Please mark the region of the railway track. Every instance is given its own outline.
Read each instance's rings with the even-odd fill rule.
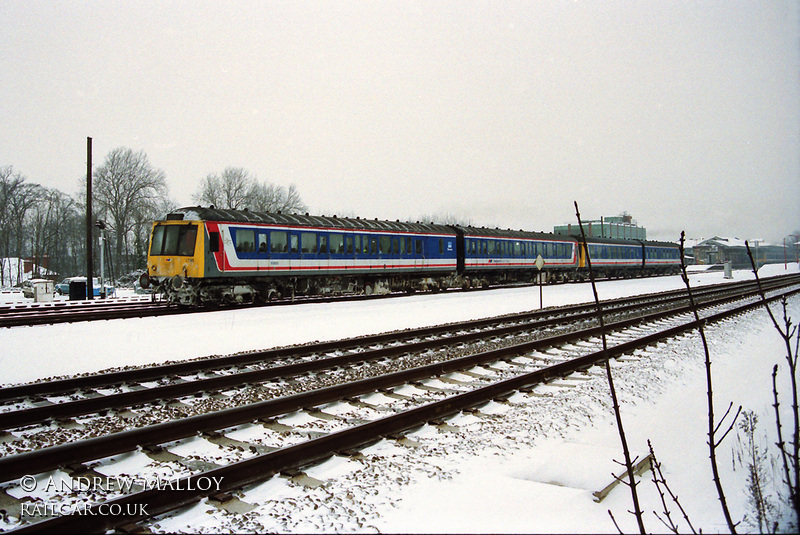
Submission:
[[[180,308],[167,306],[166,302],[139,300],[137,301],[109,301],[99,302],[85,301],[71,302],[65,301],[0,307],[0,327],[14,327],[112,319],[165,315],[180,313]]]
[[[482,339],[528,335],[558,326],[560,330],[577,330],[595,319],[594,305],[578,305],[559,309],[471,321],[410,331],[369,336],[353,340],[345,340],[190,361],[174,364],[0,388],[0,430],[26,426],[146,403],[224,390],[282,378],[334,369],[359,363],[379,361],[472,342]],[[604,304],[608,317],[636,316],[656,307],[671,309],[688,303],[683,292],[667,292],[654,296],[620,299]],[[752,295],[755,290],[753,284],[741,283],[717,288],[709,288],[698,292],[697,297],[701,302],[710,299],[711,303],[746,290]]]
[[[320,359],[305,353],[305,363],[326,361],[326,374],[312,368],[317,377],[334,374],[332,364],[341,370],[360,362],[393,361],[408,353],[425,354],[438,347],[457,345],[467,349],[459,356],[445,355],[444,359],[356,380],[346,380],[321,388],[312,388],[250,404],[14,455],[0,459],[0,471],[9,482],[2,486],[6,510],[21,507],[12,484],[17,479],[60,469],[73,476],[100,477],[114,464],[112,457],[142,447],[138,453],[157,463],[176,458],[175,446],[196,440],[199,432],[209,441],[231,450],[224,462],[199,464],[183,460],[184,470],[171,474],[171,492],[156,488],[119,496],[119,488],[94,489],[108,507],[144,506],[151,517],[209,496],[222,505],[236,500],[238,490],[257,481],[386,436],[396,434],[557,377],[587,369],[604,358],[629,353],[636,349],[696,327],[693,318],[680,301],[686,296],[662,294],[655,300],[637,297],[637,303],[621,300],[604,305],[612,347],[606,356],[599,349],[598,329],[583,310],[561,311],[572,323],[558,333],[551,330],[565,318],[494,319],[495,325],[449,325],[449,333],[403,332],[405,343],[362,339],[367,346],[384,345]],[[69,515],[22,526],[21,530],[104,530],[142,519],[143,514],[120,518]],[[754,289],[741,284],[739,296],[721,296],[706,290],[702,299],[708,311],[704,321],[713,322],[760,305],[752,299]],[[477,350],[488,338],[508,337],[507,342],[491,349]],[[779,282],[792,284],[792,292],[798,291],[796,279],[769,280],[775,292]],[[194,381],[195,392],[207,392],[210,378]],[[298,419],[323,422],[316,427],[290,424]],[[212,493],[199,482],[220,481]],[[287,374],[283,369],[274,378],[296,377],[297,369]],[[530,336],[531,330],[552,329],[543,335]],[[749,302],[733,306],[730,302],[744,299]],[[316,348],[327,353],[342,349]],[[295,364],[273,366],[276,371]],[[26,412],[11,410],[2,415]],[[246,435],[248,440],[233,438]]]
[[[49,303],[21,304],[0,306],[0,328],[4,328],[65,323],[171,315],[193,313],[213,312],[231,307],[238,309],[267,306],[282,306],[298,304],[342,302],[403,297],[406,293],[393,293],[382,295],[297,296],[269,302],[199,308],[183,307],[170,304],[154,293],[149,300],[142,299],[130,301],[105,301],[101,302],[89,301],[64,301]],[[531,286],[531,284],[515,284],[517,285],[470,289],[471,292],[489,291],[498,288],[520,287]],[[446,291],[462,291],[456,289]]]
[[[213,312],[230,307],[222,305],[218,307],[194,308],[172,305],[158,297],[150,301],[93,302],[89,301],[18,305],[0,307],[0,328],[92,321],[144,317],[150,317],[194,313]],[[390,294],[386,295],[371,295],[297,297],[274,301],[268,303],[229,305],[238,309],[265,306],[280,306],[305,303],[325,303],[337,301],[356,301],[361,300],[400,297],[406,294]]]

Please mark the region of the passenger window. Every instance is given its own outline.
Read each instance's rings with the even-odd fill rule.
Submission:
[[[240,229],[235,231],[236,247],[236,252],[247,253],[254,252],[255,236],[255,232],[252,230],[246,230]]]
[[[328,249],[327,242],[328,236],[322,233],[319,237],[319,252],[322,254],[326,254],[328,253]]]
[[[373,256],[378,254],[378,238],[370,238],[370,252]]]
[[[344,239],[344,235],[340,234],[331,234],[329,238],[330,242],[330,252],[334,254],[343,254],[345,250]]]
[[[267,243],[267,234],[265,233],[260,233],[258,236],[258,252],[261,253],[266,253],[268,252]]]
[[[417,239],[419,240],[415,240],[415,254],[420,256],[423,255],[423,245],[422,240]]]
[[[379,241],[379,249],[378,254],[389,254],[391,245],[391,238],[388,236],[380,236]]]
[[[392,238],[391,249],[390,253],[394,255],[400,254],[399,253],[399,240],[396,238]]]
[[[399,241],[399,254],[401,255],[405,254],[405,240],[404,238],[400,238]]]
[[[288,251],[287,244],[288,244],[287,237],[287,232],[279,231],[272,231],[270,234],[270,252],[275,253],[284,253]]]
[[[412,238],[408,237],[406,239],[405,237],[406,246],[406,250],[409,255],[412,254],[413,251],[412,246]]]
[[[293,234],[294,235],[290,235],[290,252],[294,254],[298,253],[299,247],[298,240],[298,236]]]
[[[354,240],[352,236],[348,236],[345,238],[346,246],[346,254],[353,254],[354,250]]]
[[[316,233],[301,233],[301,253],[317,253],[317,237]]]

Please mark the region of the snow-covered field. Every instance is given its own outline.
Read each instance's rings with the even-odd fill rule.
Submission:
[[[367,450],[367,461],[332,461],[317,468],[327,485],[308,490],[275,479],[249,490],[249,497],[269,502],[242,516],[223,515],[205,503],[161,524],[162,530],[211,531],[249,530],[288,531],[483,532],[615,532],[606,510],[610,510],[625,532],[636,532],[628,490],[620,485],[599,505],[591,494],[612,481],[611,471],[620,472],[613,460],[622,458],[604,373],[596,373],[576,386],[546,386],[537,398],[520,394],[509,404],[483,407],[484,418],[462,415],[451,421],[460,431],[444,432],[427,426],[411,436],[421,444],[415,448],[383,442]],[[219,311],[201,314],[5,329],[0,331],[0,383],[8,384],[127,365],[142,365],[450,322],[539,308],[539,288],[529,288],[414,296],[387,300]],[[650,438],[672,489],[678,494],[695,527],[707,532],[727,532],[711,478],[706,442],[706,398],[702,348],[697,333],[644,352],[637,362],[615,362],[614,371],[629,442],[634,451],[645,452]],[[785,376],[784,346],[762,310],[707,328],[712,354],[717,412],[721,416],[730,401],[759,415],[758,435],[764,446],[774,443],[771,389],[771,369],[776,362]],[[744,468],[735,461],[738,437],[730,435],[720,450],[720,467],[734,517],[741,520],[748,511]],[[601,300],[684,287],[678,276],[598,283]],[[591,288],[587,283],[544,287],[544,306],[592,301]],[[666,529],[651,512],[662,510],[653,484],[645,480],[639,487],[648,531],[662,532]],[[693,273],[692,286],[723,282],[723,273]],[[762,267],[761,276],[798,272],[797,264]],[[800,321],[800,299],[793,298],[789,310]],[[752,273],[736,270],[733,281],[752,278]]]

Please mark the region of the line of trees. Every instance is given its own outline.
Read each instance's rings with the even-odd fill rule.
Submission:
[[[62,277],[84,274],[86,263],[86,221],[85,176],[81,181],[81,190],[75,197],[31,182],[10,166],[0,166],[0,258],[29,259],[41,270],[33,276],[51,275]],[[112,150],[93,172],[93,219],[106,221],[106,272],[118,277],[144,268],[152,221],[163,216],[178,205],[168,195],[165,172],[151,164],[144,152],[121,147]],[[212,204],[219,208],[247,209],[262,211],[302,212],[307,210],[294,184],[287,188],[260,181],[241,168],[229,167],[219,174],[210,174],[202,180],[194,200],[200,204]],[[3,260],[0,264],[0,285],[16,285],[23,281],[23,273]],[[95,230],[94,257],[99,259],[99,241]],[[95,269],[99,272],[99,262],[95,261]]]

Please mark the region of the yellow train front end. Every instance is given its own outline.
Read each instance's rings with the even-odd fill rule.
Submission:
[[[186,303],[193,301],[193,294],[196,290],[196,282],[204,278],[204,267],[205,236],[203,221],[165,220],[154,222],[149,247],[147,261],[147,272],[140,277],[140,284],[143,288],[156,287],[163,291],[169,296],[171,301]]]
[[[579,269],[583,269],[587,268],[586,255],[586,244],[579,241],[578,244],[578,262],[577,266]]]

